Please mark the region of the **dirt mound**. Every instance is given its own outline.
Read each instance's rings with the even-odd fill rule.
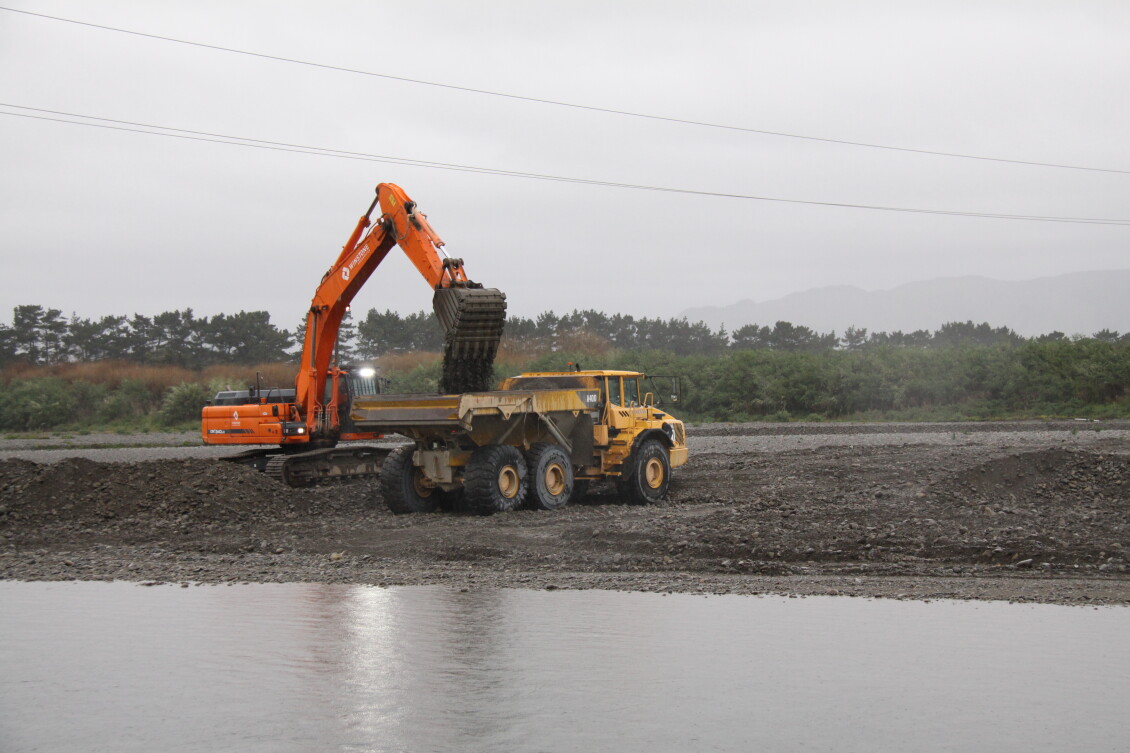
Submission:
[[[884,576],[1010,574],[1091,575],[1124,579],[1130,569],[1130,454],[1124,444],[1092,451],[1043,438],[1024,453],[973,443],[909,443],[897,438],[884,444],[814,447],[758,453],[738,444],[725,451],[697,453],[675,473],[669,501],[645,508],[625,504],[609,484],[594,484],[585,503],[549,513],[529,510],[487,517],[443,513],[395,516],[387,510],[373,481],[293,490],[245,468],[215,460],[191,459],[110,463],[71,459],[45,465],[19,460],[0,461],[0,575],[7,577],[154,577],[178,579],[321,580],[328,582],[478,582],[481,572],[511,584],[566,573],[594,573],[587,582],[598,588],[607,574],[650,573],[657,587],[707,576],[816,575]]]
[[[1130,502],[1130,457],[1059,449],[1048,449],[989,460],[931,486],[929,490],[936,499],[948,501],[955,505],[986,504],[1031,506],[1037,505],[1046,510],[1053,506],[1066,509],[1080,507],[1117,513],[1125,511]]]
[[[20,460],[0,461],[0,530],[40,531],[44,533],[60,528],[91,533],[110,529],[143,538],[158,528],[184,532],[239,528],[251,524],[286,522],[336,514],[346,510],[356,513],[372,508],[378,499],[373,484],[357,484],[306,490],[292,489],[245,467],[213,460],[186,459],[127,463],[100,463],[77,457],[46,465]]]
[[[701,568],[760,573],[805,572],[825,566],[883,568],[889,573],[928,562],[964,572],[969,566],[1024,568],[1064,571],[1078,566],[1123,573],[1130,546],[1130,456],[1050,449],[1001,457],[953,469],[916,446],[897,448],[864,448],[742,456],[726,454],[697,456],[681,478],[672,496],[677,505],[650,516],[614,519],[589,532],[579,531],[572,539],[579,548],[587,539],[602,543],[610,555],[634,563],[695,563]]]
[[[1038,564],[1042,562],[1096,563],[1101,569],[1114,568],[1124,571],[1130,531],[1130,456],[1058,449],[1047,449],[988,460],[929,485],[924,492],[925,509],[937,520],[949,521],[955,535],[934,540],[930,556]]]

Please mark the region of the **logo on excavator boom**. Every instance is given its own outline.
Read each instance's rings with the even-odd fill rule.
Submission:
[[[368,249],[362,247],[357,252],[349,264],[341,269],[341,275],[344,281],[349,281],[352,269],[362,262],[367,255]]]

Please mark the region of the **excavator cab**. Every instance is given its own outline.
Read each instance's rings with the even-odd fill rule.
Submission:
[[[350,414],[354,399],[361,397],[369,397],[382,394],[386,380],[379,376],[377,369],[370,366],[332,368],[326,381],[323,404],[326,410],[334,411],[338,417],[337,428],[338,439],[369,439],[374,438],[369,434],[359,435],[354,426]]]
[[[363,396],[383,394],[387,380],[379,375],[377,370],[372,367],[364,366],[362,367],[348,369],[348,384],[349,393],[353,396]]]

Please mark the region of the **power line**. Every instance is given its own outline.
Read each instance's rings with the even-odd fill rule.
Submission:
[[[1130,174],[1130,170],[1013,159],[879,144],[797,134],[643,113],[561,101],[430,81],[250,51],[137,31],[0,6],[0,10],[107,31],[269,60],[438,88],[586,111],[721,130],[725,130],[848,146],[953,158],[1062,169],[1123,174]]]
[[[0,111],[2,115],[134,133],[312,155],[491,175],[627,189],[712,197],[829,207],[905,213],[1062,223],[1130,226],[1130,219],[1044,216],[900,207],[806,200],[637,184],[536,173],[357,152],[207,132],[30,107],[0,102],[0,106],[64,117]],[[95,123],[64,119],[81,118],[100,122]]]

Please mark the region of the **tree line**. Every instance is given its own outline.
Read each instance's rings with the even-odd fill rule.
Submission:
[[[130,316],[105,316],[99,319],[65,317],[61,310],[35,305],[24,305],[15,307],[11,325],[0,324],[0,364],[21,362],[32,365],[49,365],[77,361],[82,362],[116,360],[145,364],[199,368],[221,363],[253,363],[288,359],[294,340],[293,334],[279,329],[270,322],[270,315],[263,311],[196,317],[191,309],[166,312],[150,317],[137,314]]]
[[[684,410],[691,415],[724,421],[863,418],[930,419],[942,420],[1058,416],[1105,418],[1130,417],[1130,339],[1103,340],[1094,338],[1034,338],[1026,341],[989,344],[958,343],[945,347],[924,348],[883,345],[816,352],[794,352],[766,349],[735,351],[720,357],[644,358],[644,370],[679,374],[688,386]]]
[[[538,346],[508,348],[495,366],[498,378],[525,371],[566,369],[571,362],[590,368],[614,368],[680,376],[686,392],[675,413],[690,421],[723,421],[864,418],[935,420],[1064,416],[1101,418],[1130,417],[1130,337],[1106,330],[1089,337],[1067,337],[1059,333],[1024,339],[1007,329],[967,323],[946,325],[933,332],[868,334],[852,330],[836,339],[785,323],[736,331],[723,346],[702,352],[673,336],[684,329],[684,321],[632,320],[636,331],[650,331],[650,347],[615,339],[615,329],[594,336],[583,315],[519,321],[508,342]],[[249,383],[261,369],[267,382],[279,387],[293,380],[294,360],[276,360],[293,352],[294,334],[276,329],[271,350],[240,349],[240,342],[267,339],[260,330],[269,319],[245,314],[221,318],[195,318],[187,311],[167,319],[190,333],[181,337],[174,330],[152,331],[141,341],[144,326],[114,332],[114,347],[75,341],[67,328],[50,333],[52,338],[8,340],[8,356],[47,365],[6,369],[0,377],[0,430],[12,431],[116,425],[191,425],[198,422],[199,407],[218,390]],[[441,368],[438,340],[412,340],[414,329],[425,331],[429,315],[406,317],[372,315],[355,324],[353,341],[380,356],[392,392],[436,392]],[[190,369],[167,365],[194,352],[214,359],[258,360],[254,366],[190,363]],[[207,333],[234,321],[257,331],[208,340]],[[400,320],[402,340],[383,336],[373,322],[388,327]],[[422,343],[430,351],[399,357]],[[76,361],[96,353],[109,360]]]
[[[112,360],[200,369],[217,364],[248,364],[297,360],[304,335],[304,321],[290,331],[271,323],[269,312],[257,311],[197,317],[191,309],[166,312],[151,317],[138,314],[84,318],[36,305],[16,306],[11,325],[0,323],[0,366],[18,362],[35,365]],[[1030,340],[1042,342],[1072,340],[1061,331],[1025,339],[1007,327],[994,327],[987,323],[949,322],[934,330],[875,332],[849,325],[842,335],[821,332],[780,320],[773,325],[745,325],[731,332],[682,318],[659,319],[583,310],[560,316],[549,311],[532,318],[509,316],[503,341],[517,351],[535,353],[571,350],[590,352],[657,350],[680,356],[717,356],[733,352],[755,350],[806,353],[892,348],[927,349],[967,346],[1017,346]],[[414,352],[440,352],[444,337],[434,313],[422,311],[408,315],[371,309],[357,321],[347,318],[341,330],[339,350],[342,361]],[[1106,343],[1130,342],[1130,335],[1104,329],[1089,338]]]

